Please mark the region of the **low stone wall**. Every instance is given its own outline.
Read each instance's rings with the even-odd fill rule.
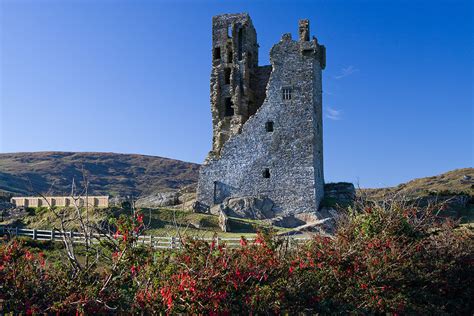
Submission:
[[[340,206],[344,206],[352,204],[356,196],[355,186],[351,183],[345,182],[339,182],[337,183],[326,183],[324,187],[325,195],[325,202],[330,205],[324,205],[327,206],[334,206],[337,204]]]
[[[11,203],[18,207],[32,207],[53,206],[66,207],[74,205],[74,197],[54,196],[48,197],[11,197]],[[83,207],[87,205],[94,207],[109,207],[109,196],[89,196],[87,197],[76,197],[76,203],[79,207]]]

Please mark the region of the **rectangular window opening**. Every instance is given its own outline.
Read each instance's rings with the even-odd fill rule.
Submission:
[[[265,178],[270,178],[270,172],[269,168],[265,168],[262,173],[262,176]]]
[[[290,88],[283,88],[282,90],[283,96],[283,100],[291,100],[292,98],[292,89]]]
[[[273,132],[274,130],[274,123],[272,121],[268,121],[267,123],[266,121],[265,128],[267,132]]]
[[[234,110],[232,101],[230,97],[226,97],[228,98],[225,98],[225,113],[224,113],[226,117],[233,116],[234,114]]]
[[[225,68],[224,71],[224,83],[226,84],[230,84],[231,72],[231,68]]]
[[[213,59],[216,60],[220,59],[221,57],[221,52],[220,47],[215,47],[213,51]]]
[[[227,62],[229,63],[233,63],[233,51],[231,50],[229,50],[228,55]]]
[[[304,54],[302,55],[308,57],[313,56],[313,49],[304,49],[302,53]]]

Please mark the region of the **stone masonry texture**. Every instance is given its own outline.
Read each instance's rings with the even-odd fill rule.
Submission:
[[[92,207],[96,207],[105,208],[109,206],[109,196],[95,196],[79,197],[75,198],[67,196],[49,196],[45,197],[11,197],[11,203],[18,207],[40,207],[57,206],[59,207],[74,206],[74,199],[77,206],[83,207],[87,205]]]
[[[248,14],[226,14],[213,17],[213,63],[211,77],[211,106],[213,125],[213,136],[212,149],[201,168],[196,198],[204,207],[211,207],[233,198],[256,197],[270,199],[273,203],[273,216],[317,211],[324,194],[322,124],[322,70],[325,66],[325,47],[319,44],[315,37],[310,39],[309,20],[300,20],[298,27],[299,40],[293,40],[290,34],[284,34],[279,42],[272,47],[270,54],[271,66],[258,66],[258,48],[256,31]]]

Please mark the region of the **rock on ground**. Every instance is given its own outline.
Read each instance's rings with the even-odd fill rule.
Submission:
[[[179,199],[180,195],[179,192],[173,191],[167,192],[158,192],[138,199],[135,203],[136,207],[148,208],[152,208],[169,206],[173,206],[179,204]]]
[[[272,211],[273,206],[273,202],[269,198],[258,196],[249,196],[247,197],[231,198],[227,199],[217,207],[215,206],[211,208],[211,213],[218,215],[220,210],[224,211],[226,215],[234,217],[253,219],[266,219],[271,218],[275,215]]]

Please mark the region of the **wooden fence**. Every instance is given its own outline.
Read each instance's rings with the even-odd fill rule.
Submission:
[[[51,241],[62,242],[64,237],[70,237],[74,243],[85,243],[86,239],[84,233],[74,232],[63,232],[55,230],[26,229],[0,225],[0,235],[18,236],[30,238],[34,240]],[[180,237],[145,235],[138,236],[137,245],[141,244],[150,245],[154,248],[159,249],[178,249],[182,247],[182,243]],[[241,238],[235,237],[226,237],[206,238],[192,237],[195,239],[204,240],[210,242],[214,241],[216,245],[223,244],[231,248],[240,247]],[[306,237],[287,236],[288,243],[289,247],[296,246],[301,243],[310,239]],[[100,242],[100,239],[104,239],[114,240],[112,235],[104,234],[97,234],[92,234],[91,242],[96,243]],[[254,238],[245,238],[249,242],[254,241]]]

